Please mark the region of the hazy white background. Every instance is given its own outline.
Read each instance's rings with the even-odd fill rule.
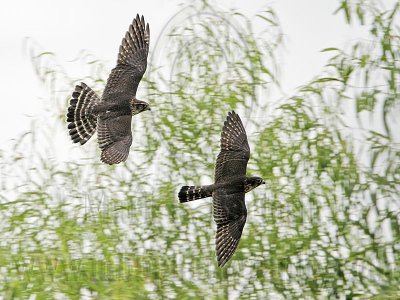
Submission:
[[[70,74],[78,79],[90,74],[78,74],[77,62],[72,62],[82,49],[100,59],[107,61],[110,69],[114,66],[120,41],[136,13],[143,14],[150,24],[153,43],[164,25],[186,2],[182,0],[120,0],[116,1],[80,0],[59,1],[47,0],[26,1],[16,0],[0,3],[0,78],[1,98],[0,143],[1,147],[29,128],[31,118],[41,113],[44,102],[48,100],[49,96],[35,75],[28,55],[23,46],[25,38],[29,37],[39,43],[44,50],[55,53],[59,62]],[[333,14],[339,5],[339,1],[305,0],[287,0],[271,1],[249,0],[216,0],[210,2],[224,8],[237,8],[249,17],[271,5],[279,17],[284,35],[285,47],[280,56],[281,78],[284,92],[290,94],[300,85],[305,83],[320,72],[329,55],[319,51],[324,48],[336,46],[343,47],[349,40],[366,37],[366,33],[358,26],[346,27],[342,13]]]

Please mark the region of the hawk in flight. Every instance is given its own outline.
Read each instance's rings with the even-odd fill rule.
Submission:
[[[180,203],[183,203],[203,198],[209,197],[213,197],[213,213],[214,219],[217,225],[216,242],[216,250],[218,266],[222,267],[233,255],[239,243],[243,228],[246,222],[247,212],[245,202],[245,194],[261,184],[265,183],[261,177],[246,177],[246,170],[247,164],[250,157],[250,150],[245,130],[240,118],[233,110],[228,115],[223,127],[221,135],[221,150],[217,158],[215,173],[215,183],[210,185],[200,186],[183,186],[180,190],[178,196]]]
[[[137,15],[130,26],[123,39],[119,49],[117,64],[109,76],[101,99],[90,87],[83,83],[76,85],[68,110],[67,118],[69,133],[73,142],[83,145],[89,140],[97,129],[99,146],[101,150],[101,161],[110,165],[126,161],[132,141],[131,122],[132,116],[146,110],[150,110],[149,104],[136,98],[136,91],[146,69],[150,36],[149,25],[145,23],[144,17]]]

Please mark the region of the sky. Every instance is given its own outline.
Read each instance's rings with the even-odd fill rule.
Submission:
[[[88,0],[84,1],[78,0],[61,1],[45,0],[27,1],[18,0],[4,2],[0,6],[0,87],[2,91],[2,118],[0,118],[0,146],[5,144],[30,128],[31,119],[40,114],[44,108],[43,102],[50,97],[34,72],[26,47],[26,38],[33,40],[45,50],[55,53],[58,61],[69,73],[81,78],[90,74],[77,74],[81,70],[74,61],[80,51],[84,50],[98,58],[106,61],[110,69],[114,67],[120,42],[136,13],[143,14],[151,29],[151,36],[154,41],[167,21],[180,9],[185,1],[167,0],[150,0],[142,1],[126,0],[110,1]],[[235,8],[250,16],[270,6],[274,9],[280,20],[284,36],[284,47],[280,56],[281,78],[284,92],[289,95],[298,87],[320,73],[329,56],[319,51],[325,48],[344,46],[349,41],[366,36],[366,32],[357,26],[351,27],[345,26],[343,14],[333,14],[339,5],[339,1],[301,0],[262,1],[258,0],[209,0],[220,7],[228,9]]]

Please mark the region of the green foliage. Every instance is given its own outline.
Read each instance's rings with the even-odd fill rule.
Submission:
[[[47,118],[32,124],[32,130],[16,141],[13,150],[0,152],[1,175],[0,218],[0,293],[5,298],[27,299],[34,294],[37,299],[79,299],[87,295],[97,299],[228,298],[292,299],[374,297],[378,299],[398,299],[400,283],[400,223],[399,210],[400,151],[393,118],[399,103],[399,5],[386,12],[369,1],[342,1],[338,11],[343,12],[347,22],[359,22],[371,29],[370,41],[355,42],[347,51],[333,47],[322,50],[332,55],[323,73],[297,91],[295,95],[275,105],[265,95],[279,86],[274,54],[279,48],[281,34],[277,17],[270,9],[251,19],[239,13],[216,10],[205,2],[198,6],[187,6],[168,22],[154,48],[144,83],[140,86],[141,96],[152,104],[152,112],[135,116],[133,145],[128,163],[111,167],[100,164],[96,142],[89,142],[79,154],[81,161],[60,163],[57,159],[57,143],[53,137],[66,134],[64,116],[73,81],[54,59],[54,54],[37,50],[37,46],[31,44],[33,63],[38,76],[49,89],[52,98]],[[236,109],[245,122],[252,151],[248,174],[263,176],[267,183],[247,195],[248,219],[239,248],[225,269],[217,269],[214,255],[214,227],[208,200],[182,206],[177,202],[176,194],[181,184],[210,183],[219,146],[220,131],[227,112]],[[103,62],[83,53],[78,57],[92,74],[85,81],[95,89],[102,90],[108,72]],[[258,35],[252,30],[255,22],[265,30]]]

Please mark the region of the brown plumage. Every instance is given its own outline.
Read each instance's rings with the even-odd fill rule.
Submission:
[[[228,115],[223,127],[221,135],[221,150],[217,158],[215,172],[215,183],[210,185],[202,186],[183,186],[179,192],[178,197],[181,203],[187,202],[212,196],[213,200],[213,213],[214,219],[217,225],[216,242],[216,253],[219,266],[224,266],[234,253],[239,243],[243,228],[246,222],[247,212],[245,202],[245,194],[265,182],[259,177],[247,177],[246,172],[247,164],[250,157],[250,150],[245,130],[240,118],[233,110]]]
[[[88,141],[97,129],[99,146],[102,151],[101,156],[101,161],[108,164],[117,164],[127,159],[132,141],[131,122],[132,116],[146,110],[150,110],[149,104],[136,98],[137,88],[146,70],[150,36],[149,25],[145,23],[144,17],[136,16],[121,42],[116,66],[111,72],[107,81],[105,89],[101,98],[96,95],[86,84],[82,83],[75,87],[67,114],[67,118],[69,133],[73,142],[83,145]]]

